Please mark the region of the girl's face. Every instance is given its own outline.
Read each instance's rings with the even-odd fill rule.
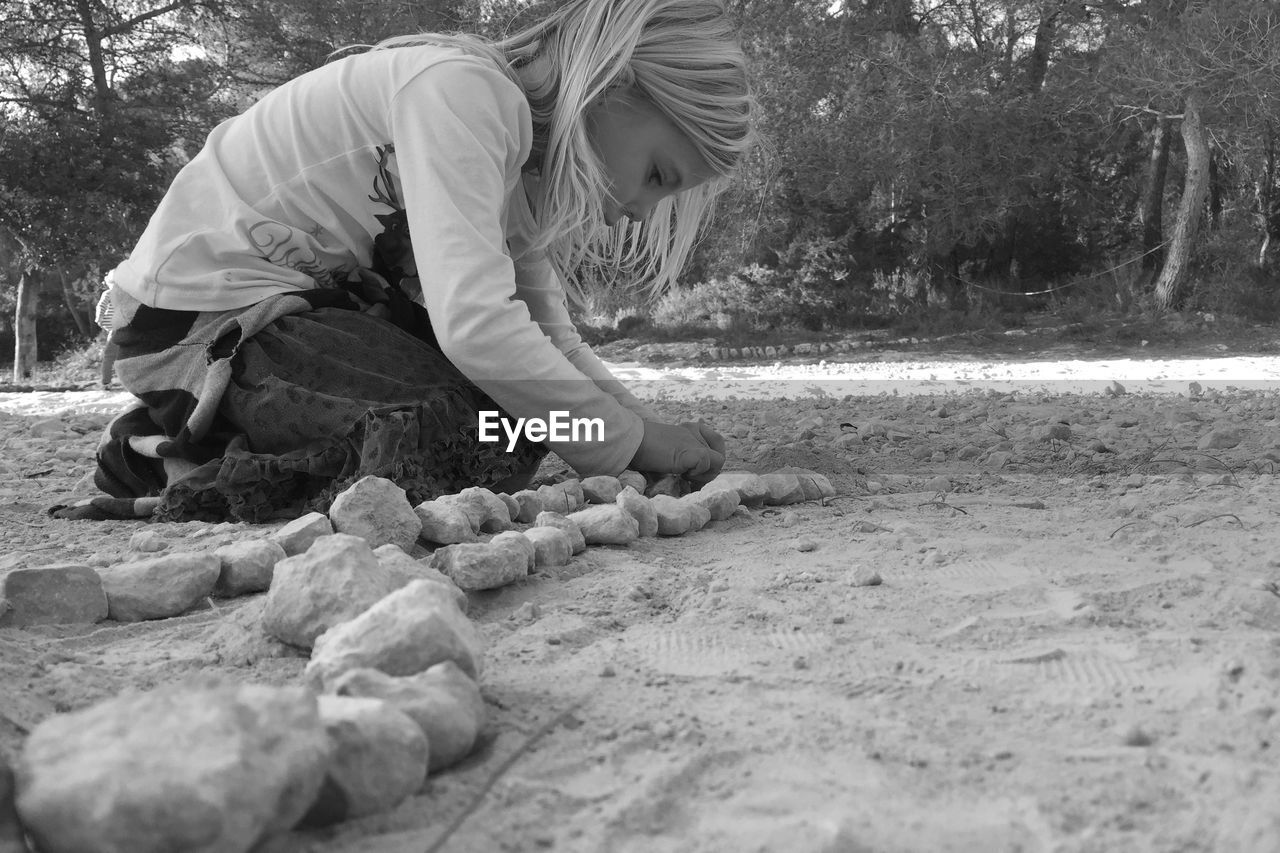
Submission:
[[[648,99],[631,89],[610,94],[601,103],[590,108],[586,117],[588,134],[610,182],[610,196],[603,201],[605,223],[611,228],[625,216],[634,221],[644,221],[656,204],[667,197],[699,185],[712,177],[713,172],[703,160],[690,140]]]

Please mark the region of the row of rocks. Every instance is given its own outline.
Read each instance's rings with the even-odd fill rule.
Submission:
[[[729,472],[695,493],[642,495],[631,477],[568,481],[511,497],[473,488],[412,507],[394,482],[366,477],[338,496],[327,516],[316,513],[290,522],[266,538],[239,541],[207,553],[160,554],[101,569],[67,566],[10,572],[4,580],[6,615],[24,625],[43,619],[146,619],[177,615],[209,596],[267,591],[260,621],[264,634],[310,652],[301,688],[200,682],[127,695],[45,720],[29,735],[16,769],[16,809],[23,827],[44,853],[249,850],[264,838],[295,827],[319,826],[391,809],[420,790],[427,775],[459,762],[472,751],[486,714],[478,683],[483,670],[483,637],[466,615],[468,591],[517,581],[539,566],[561,565],[590,544],[626,545],[643,535],[677,535],[734,514],[742,504],[790,503],[834,493],[823,476],[794,468],[767,475]],[[415,559],[407,551],[428,534],[427,520],[449,511],[461,515],[451,523],[471,541],[440,544],[428,560]],[[140,531],[130,545],[135,552],[154,553],[164,544]]]

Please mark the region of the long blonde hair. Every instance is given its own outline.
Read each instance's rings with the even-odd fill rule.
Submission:
[[[375,49],[418,44],[453,46],[490,59],[524,90],[531,107],[535,142],[531,160],[542,173],[535,208],[539,230],[531,249],[545,251],[562,273],[573,298],[583,297],[582,278],[644,288],[657,295],[674,284],[731,173],[754,143],[753,105],[743,53],[721,0],[570,0],[538,22],[493,43],[469,34],[418,34],[384,40]],[[687,136],[717,177],[658,203],[645,223],[623,223],[611,229],[604,224],[602,205],[610,186],[586,132],[586,112],[611,92],[628,87],[649,99]]]

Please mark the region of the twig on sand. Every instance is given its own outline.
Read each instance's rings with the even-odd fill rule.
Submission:
[[[438,853],[463,824],[478,808],[483,800],[501,777],[507,773],[515,763],[539,741],[587,702],[586,696],[573,703],[540,727],[533,734],[499,765],[463,811],[449,824],[441,835],[427,848],[426,853]]]
[[[1112,531],[1108,538],[1109,539],[1113,538],[1117,533],[1126,528],[1138,524],[1138,521],[1131,521],[1124,524]]]
[[[917,504],[917,508],[921,508],[931,506],[950,509],[958,512],[964,515],[968,515],[967,511],[958,506],[953,505],[948,503],[944,500],[934,500]]]
[[[1212,515],[1184,525],[1184,527],[1193,527],[1204,523],[1211,520],[1222,518],[1229,518],[1234,519],[1237,524],[1244,528],[1245,526],[1239,517],[1232,513],[1219,513],[1221,514]]]

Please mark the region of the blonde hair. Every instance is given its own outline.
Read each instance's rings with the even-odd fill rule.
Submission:
[[[562,273],[571,294],[578,301],[585,294],[580,276],[623,286],[644,286],[654,295],[673,286],[730,175],[754,143],[753,100],[748,84],[745,58],[721,0],[571,0],[535,24],[494,42],[465,34],[422,34],[386,39],[374,48],[421,44],[453,46],[490,59],[524,90],[531,107],[535,140],[531,160],[542,172],[535,206],[539,232],[531,248],[545,251]],[[715,176],[701,185],[667,198],[654,207],[646,222],[605,226],[602,204],[610,186],[586,131],[587,110],[613,92],[627,88],[647,98],[687,136]]]

